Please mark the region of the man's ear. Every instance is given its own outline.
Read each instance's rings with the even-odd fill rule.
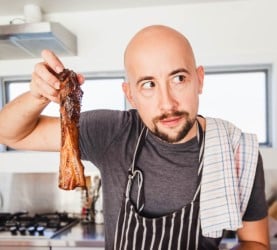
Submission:
[[[197,70],[198,82],[198,93],[201,94],[202,94],[203,88],[204,79],[205,71],[204,73],[204,68],[203,66],[199,66],[196,70]]]
[[[127,82],[123,82],[122,84],[122,88],[125,95],[127,99],[133,108],[137,108],[136,107],[135,103],[132,97],[130,86],[131,85]]]

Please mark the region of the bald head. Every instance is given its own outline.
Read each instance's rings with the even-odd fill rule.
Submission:
[[[156,135],[163,140],[173,143],[183,142],[195,135],[195,130],[192,129],[198,110],[199,95],[202,91],[204,71],[202,66],[196,67],[193,51],[187,39],[179,32],[169,27],[158,25],[147,27],[138,32],[131,40],[128,45],[125,52],[124,59],[127,81],[123,83],[122,87],[125,94],[132,107],[136,109],[145,125]]]
[[[154,26],[149,26],[139,31],[130,41],[125,51],[124,56],[124,62],[125,68],[128,74],[129,69],[135,62],[138,57],[144,56],[147,61],[147,55],[155,50],[159,50],[159,53],[164,53],[170,51],[174,52],[177,48],[182,52],[182,56],[186,57],[190,64],[196,67],[195,63],[195,59],[193,51],[189,42],[181,33],[169,27],[161,25],[152,25]]]

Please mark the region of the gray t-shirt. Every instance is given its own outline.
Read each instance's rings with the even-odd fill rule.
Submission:
[[[105,239],[106,249],[112,249],[117,219],[121,205],[126,185],[128,170],[131,165],[133,155],[138,137],[144,125],[138,115],[137,110],[121,111],[101,110],[82,112],[80,120],[80,146],[82,159],[90,161],[100,170],[103,188],[105,227]],[[181,208],[192,200],[196,187],[197,181],[198,159],[199,152],[198,143],[196,137],[185,143],[177,144],[170,144],[160,140],[156,136],[149,132],[139,155],[136,166],[142,170],[144,177],[144,183],[145,205],[143,214],[148,217],[154,217],[161,216]],[[258,166],[256,174],[255,182],[248,207],[243,219],[247,221],[257,220],[265,217],[267,213],[264,189],[264,177],[261,157],[259,156]],[[218,240],[214,240],[214,244],[218,244]]]

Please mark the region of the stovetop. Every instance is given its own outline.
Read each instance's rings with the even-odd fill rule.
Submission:
[[[13,237],[18,238],[35,238],[50,239],[52,238],[76,224],[79,220],[77,217],[71,216],[64,212],[56,212],[36,214],[30,214],[27,212],[20,212],[16,213],[0,213],[0,238],[9,238]]]

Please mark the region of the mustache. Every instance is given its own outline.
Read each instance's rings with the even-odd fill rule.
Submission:
[[[174,111],[170,112],[164,113],[159,116],[158,116],[153,119],[154,123],[155,123],[161,120],[176,116],[180,116],[189,117],[189,113],[186,111]]]

